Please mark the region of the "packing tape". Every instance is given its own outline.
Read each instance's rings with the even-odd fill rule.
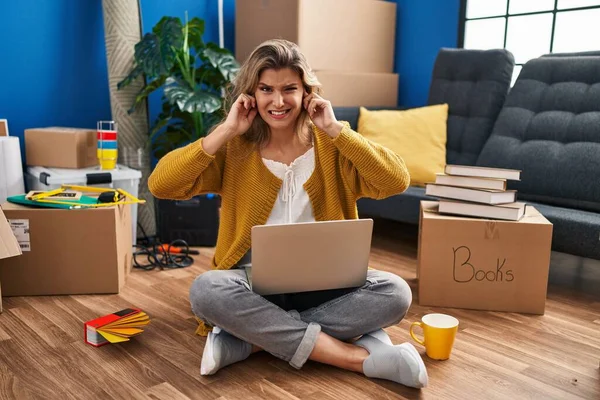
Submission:
[[[489,239],[493,240],[500,239],[500,233],[498,225],[496,221],[486,221],[485,224],[484,239]]]

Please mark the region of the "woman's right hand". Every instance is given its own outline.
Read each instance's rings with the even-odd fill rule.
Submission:
[[[254,97],[246,94],[241,94],[236,100],[232,106],[226,119],[224,124],[227,125],[228,129],[236,136],[244,134],[250,127],[257,114],[256,101]]]
[[[223,145],[233,138],[244,134],[250,127],[257,114],[256,101],[251,95],[241,94],[236,100],[232,106],[227,116],[226,120],[202,140],[202,146],[205,152],[210,155],[214,155]]]

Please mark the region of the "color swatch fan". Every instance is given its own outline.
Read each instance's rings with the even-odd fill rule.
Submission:
[[[85,342],[96,347],[111,343],[116,343],[129,341],[131,337],[136,336],[142,333],[144,327],[150,323],[149,316],[144,312],[135,308],[129,308],[84,323]]]

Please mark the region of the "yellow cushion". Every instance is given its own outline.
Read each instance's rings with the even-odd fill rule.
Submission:
[[[435,174],[443,172],[446,164],[446,152],[448,104],[441,104],[405,110],[383,110],[371,111],[361,106],[358,124],[358,132],[370,140],[386,147],[402,157],[405,162],[411,177],[411,186],[422,186],[426,183],[435,181]]]

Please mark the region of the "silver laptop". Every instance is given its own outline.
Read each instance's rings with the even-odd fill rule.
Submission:
[[[373,227],[373,219],[358,219],[354,220],[327,221],[274,225],[261,225],[252,227],[252,250],[251,255],[252,267],[246,269],[252,291],[262,295],[303,292],[332,289],[359,287],[365,284],[368,267]]]

